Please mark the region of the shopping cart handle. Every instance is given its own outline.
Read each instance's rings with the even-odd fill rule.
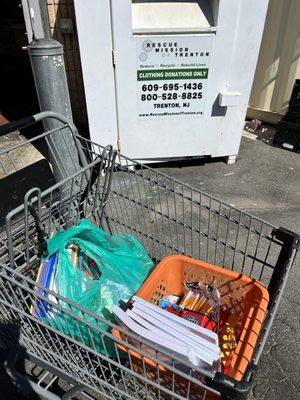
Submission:
[[[11,122],[4,125],[0,126],[0,136],[4,135],[6,134],[17,130],[23,128],[36,122],[34,116],[30,116]]]

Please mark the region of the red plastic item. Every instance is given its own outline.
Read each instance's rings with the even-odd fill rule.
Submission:
[[[181,316],[182,312],[181,310],[176,310],[171,307],[166,307],[165,310],[169,312],[178,316]]]
[[[216,322],[215,322],[207,317],[208,316],[202,315],[202,314],[187,310],[184,310],[181,314],[182,318],[187,320],[212,331],[216,332],[217,330],[217,326]]]

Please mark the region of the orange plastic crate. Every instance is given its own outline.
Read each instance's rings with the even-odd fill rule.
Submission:
[[[138,296],[158,306],[163,296],[170,294],[181,296],[184,292],[184,282],[198,281],[202,283],[213,283],[215,287],[219,290],[221,298],[221,310],[224,312],[230,312],[230,323],[234,327],[237,344],[235,351],[230,354],[226,349],[226,341],[220,337],[220,346],[226,360],[222,360],[224,365],[226,361],[226,375],[239,381],[241,380],[248,364],[251,360],[260,330],[265,317],[269,299],[268,291],[260,282],[242,274],[212,265],[199,260],[180,255],[174,255],[165,258],[160,262],[136,294]],[[148,371],[156,367],[153,362],[145,358],[144,361],[147,366]],[[137,362],[141,361],[141,357],[138,352],[134,352],[130,351],[131,355]],[[112,331],[116,336],[120,337],[120,333],[116,330]],[[119,346],[123,351],[127,351],[123,346]]]

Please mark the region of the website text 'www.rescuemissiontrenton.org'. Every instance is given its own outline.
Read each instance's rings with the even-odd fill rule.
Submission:
[[[165,116],[184,115],[203,115],[203,112],[199,111],[197,112],[189,111],[173,112],[169,112],[165,111],[167,112],[153,113],[153,112],[146,114],[139,114],[139,117],[148,117]]]

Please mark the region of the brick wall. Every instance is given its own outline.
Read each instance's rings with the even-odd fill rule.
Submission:
[[[74,3],[73,0],[47,0],[50,26],[53,37],[61,43],[64,47],[66,69],[68,81],[71,102],[74,122],[79,127],[87,128],[87,115],[82,73],[81,66],[78,40],[75,21]],[[62,18],[70,18],[73,22],[73,33],[62,33],[60,29],[59,20]]]

